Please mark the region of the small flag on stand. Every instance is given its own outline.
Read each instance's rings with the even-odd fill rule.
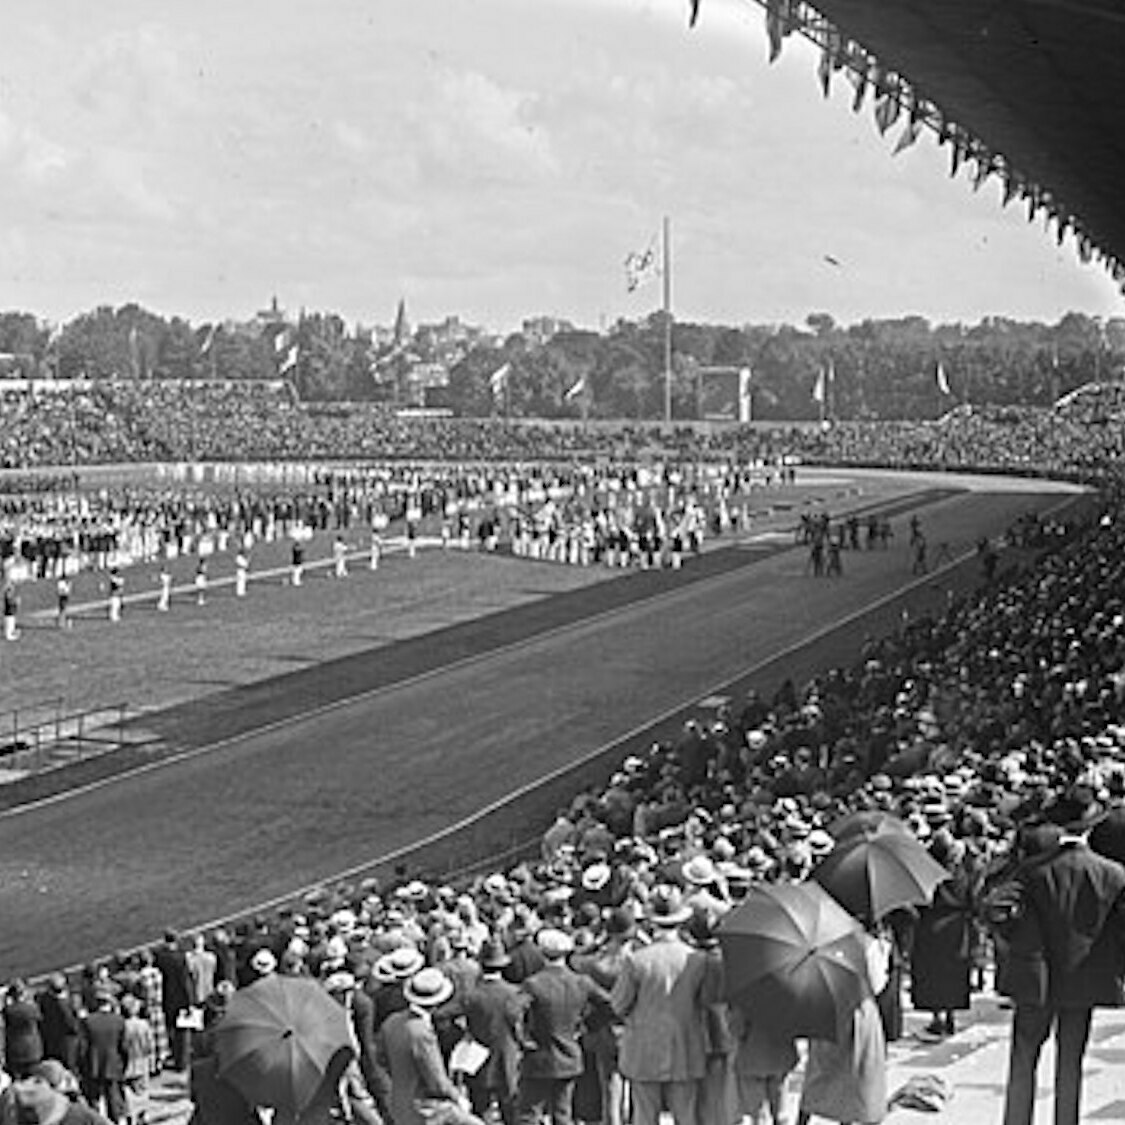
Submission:
[[[505,391],[510,373],[511,367],[510,363],[505,363],[493,372],[489,377],[489,381],[491,392],[494,398],[498,397]]]
[[[945,396],[951,395],[952,391],[945,371],[942,362],[939,360],[936,366],[935,375],[936,383],[938,391]]]

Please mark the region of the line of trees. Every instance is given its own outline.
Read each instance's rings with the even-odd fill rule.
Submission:
[[[920,315],[839,325],[826,313],[811,314],[802,325],[749,325],[673,324],[673,417],[696,418],[700,367],[725,366],[751,369],[754,413],[757,418],[809,419],[821,413],[812,388],[826,375],[826,412],[837,418],[930,418],[960,404],[1047,404],[1084,382],[1122,380],[1125,363],[1125,319],[1100,320],[1072,311],[1054,325],[989,316],[974,325],[932,324]],[[100,307],[53,329],[28,312],[0,312],[0,351],[7,374],[68,377],[241,380],[291,377],[303,401],[420,402],[413,376],[418,364],[440,359],[424,330],[415,331],[409,347],[374,343],[370,331],[351,330],[336,313],[304,313],[296,324],[260,321],[196,326],[179,317],[166,318],[131,303],[120,308]],[[638,321],[621,320],[605,333],[567,329],[543,343],[517,333],[500,342],[472,347],[449,365],[447,385],[428,387],[425,401],[466,416],[657,419],[664,413],[663,313]],[[950,393],[939,390],[938,367]],[[292,346],[297,362],[283,366]]]

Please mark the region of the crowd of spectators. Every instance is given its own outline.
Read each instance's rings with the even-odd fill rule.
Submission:
[[[445,1069],[466,1028],[494,1050],[495,1064],[466,1079],[476,1114],[494,1101],[505,1123],[529,1120],[546,1104],[555,1120],[622,1121],[622,1088],[632,1081],[634,1120],[647,1124],[663,1096],[677,1122],[730,1125],[745,1113],[768,1116],[799,1056],[792,1044],[770,1041],[765,1020],[724,1002],[715,926],[758,883],[803,881],[834,845],[832,826],[857,809],[895,814],[952,874],[933,906],[868,923],[882,971],[871,976],[884,1039],[901,1035],[904,978],[917,1006],[933,1011],[932,1034],[947,1035],[987,968],[1004,972],[1004,946],[990,938],[991,892],[1027,847],[1078,801],[1109,812],[1090,840],[1117,861],[1125,851],[1125,503],[1107,492],[1103,510],[1086,526],[1052,537],[1036,565],[866,644],[856,666],[828,671],[802,686],[787,682],[769,699],[750,693],[707,722],[689,723],[677,738],[622,761],[606,785],[576,793],[523,862],[450,886],[415,872],[323,888],[273,914],[90,964],[81,980],[50,979],[35,998],[17,981],[3,1013],[5,1069],[16,1076],[41,1073],[44,1058],[78,1071],[86,1093],[117,1119],[133,1112],[122,1088],[107,1089],[84,1067],[93,1016],[116,1010],[149,1026],[121,1062],[146,1077],[166,1066],[207,1068],[209,1037],[184,1028],[183,1012],[198,1008],[207,1027],[220,1020],[230,993],[272,973],[313,976],[346,1006],[353,1022],[358,1064],[343,1093],[352,1119],[414,1122],[389,1041],[396,1012],[427,1020],[434,1051],[426,1096],[450,1101],[450,1120],[466,1119]],[[689,981],[686,1000],[673,1012],[645,996],[646,963],[666,956]],[[564,973],[581,996],[560,1025],[541,975]],[[819,1114],[820,1052],[815,1044],[808,1057],[803,1110]],[[860,1103],[887,1101],[876,1069],[851,1076]],[[650,1020],[671,1046],[654,1063]],[[934,972],[935,940],[946,968]],[[502,1019],[487,997],[500,991]],[[911,966],[913,945],[928,952]]]
[[[821,462],[920,467],[973,468],[1085,477],[1099,473],[1122,455],[1120,387],[1113,383],[1077,392],[1053,408],[960,406],[938,421],[888,422],[835,421],[824,427],[679,426],[668,432],[656,424],[559,426],[491,419],[402,416],[384,405],[299,404],[281,384],[105,380],[50,392],[0,389],[0,468],[135,462],[348,459],[401,459],[516,461],[601,457],[634,460],[654,457],[728,459],[776,464],[792,458]]]
[[[43,1089],[100,1106],[112,1120],[141,1120],[147,1080],[164,1069],[191,1070],[197,1093],[214,1081],[211,1036],[233,992],[274,974],[317,978],[350,1014],[357,1062],[339,1089],[337,1109],[349,1120],[419,1125],[419,1098],[442,1108],[444,1122],[470,1121],[494,1107],[506,1125],[529,1123],[544,1109],[558,1125],[575,1118],[620,1125],[630,1085],[633,1121],[650,1125],[663,1101],[679,1125],[733,1125],[741,1116],[774,1121],[799,1051],[769,1036],[767,1017],[725,1002],[716,928],[755,885],[805,881],[835,845],[833,826],[853,812],[899,817],[951,875],[930,907],[866,919],[874,959],[867,990],[878,1016],[877,1044],[901,1035],[903,990],[932,1015],[931,1035],[951,1034],[974,986],[1004,985],[1009,950],[997,921],[1007,878],[1030,850],[1052,846],[1080,808],[1100,813],[1089,842],[1115,862],[1125,856],[1125,495],[1103,480],[1102,510],[1083,528],[1028,529],[1027,542],[1042,550],[1035,564],[865,645],[861,660],[762,698],[753,693],[619,766],[605,785],[575,794],[522,862],[453,885],[414,872],[324,887],[278,911],[184,938],[170,931],[160,946],[94,961],[77,981],[56,974],[34,991],[18,980],[9,986],[0,1024],[3,1070],[0,1121],[18,1121]],[[717,431],[708,438],[674,436],[680,452],[780,464],[788,457],[887,464],[986,467],[1074,475],[1106,474],[1122,450],[1109,399],[1075,399],[1053,412],[960,413],[936,424],[844,424],[795,436],[793,450],[753,431]],[[403,466],[319,470],[303,491],[274,490],[256,513],[235,489],[225,498],[105,492],[104,510],[195,536],[270,523],[372,520],[371,502],[443,517],[470,501],[586,494],[595,482],[561,460],[551,470],[479,469],[451,473]],[[834,1074],[830,1046],[814,1042],[807,1052],[801,1111],[878,1122],[887,1108],[877,1049],[852,1070]],[[203,436],[171,400],[131,387],[111,403],[121,429],[175,456],[215,451],[229,439],[222,401],[210,403],[213,427]],[[365,433],[396,434],[414,457],[431,438],[448,454],[485,457],[515,441],[523,458],[553,447],[551,432],[445,420],[407,423],[371,413]],[[299,408],[261,402],[233,418],[267,436],[242,453],[281,458]],[[8,412],[0,424],[9,456],[52,459],[49,428],[29,423],[37,404],[14,427],[39,438],[13,440]],[[472,1113],[450,1078],[454,1048],[467,1032],[490,1049],[488,1064],[464,1078]],[[426,1066],[406,1076],[399,1040],[406,1020],[417,1020]],[[654,1000],[656,979],[686,981],[675,1006]],[[331,419],[324,433],[355,436],[352,412]],[[56,500],[50,495],[10,501],[35,514]],[[153,402],[181,414],[157,423]],[[111,1034],[112,1066],[104,1068],[104,1035]]]

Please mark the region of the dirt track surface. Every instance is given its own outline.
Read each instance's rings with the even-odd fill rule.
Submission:
[[[0,821],[0,975],[39,971],[152,938],[165,924],[187,927],[298,887],[451,824],[487,803],[652,721],[674,705],[694,700],[743,675],[772,655],[910,583],[904,534],[892,551],[846,554],[843,581],[816,580],[804,575],[804,552],[766,544],[719,552],[682,584],[661,575],[636,575],[611,583],[604,604],[575,611],[585,593],[535,602],[535,628],[507,645],[459,649],[439,632],[422,634],[413,643],[422,673],[372,681],[386,685],[316,714],[305,714],[324,694],[300,689],[300,674],[250,687],[265,715],[283,716],[293,706],[302,716],[55,803],[6,814]],[[1029,506],[1051,506],[1056,496],[968,494],[944,499],[923,511],[932,544],[947,540],[963,549],[981,534],[995,534]],[[191,746],[209,741],[208,731],[153,715],[146,719]],[[482,560],[522,577],[538,571],[517,560]],[[827,644],[817,660],[827,664],[845,650]],[[505,628],[501,614],[480,628]],[[406,649],[384,648],[384,662]]]

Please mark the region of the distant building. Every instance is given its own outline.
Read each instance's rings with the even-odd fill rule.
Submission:
[[[539,316],[533,318],[525,319],[522,324],[522,334],[529,343],[536,346],[541,346],[548,343],[557,333],[574,330],[574,325],[565,319],[548,316]]]

